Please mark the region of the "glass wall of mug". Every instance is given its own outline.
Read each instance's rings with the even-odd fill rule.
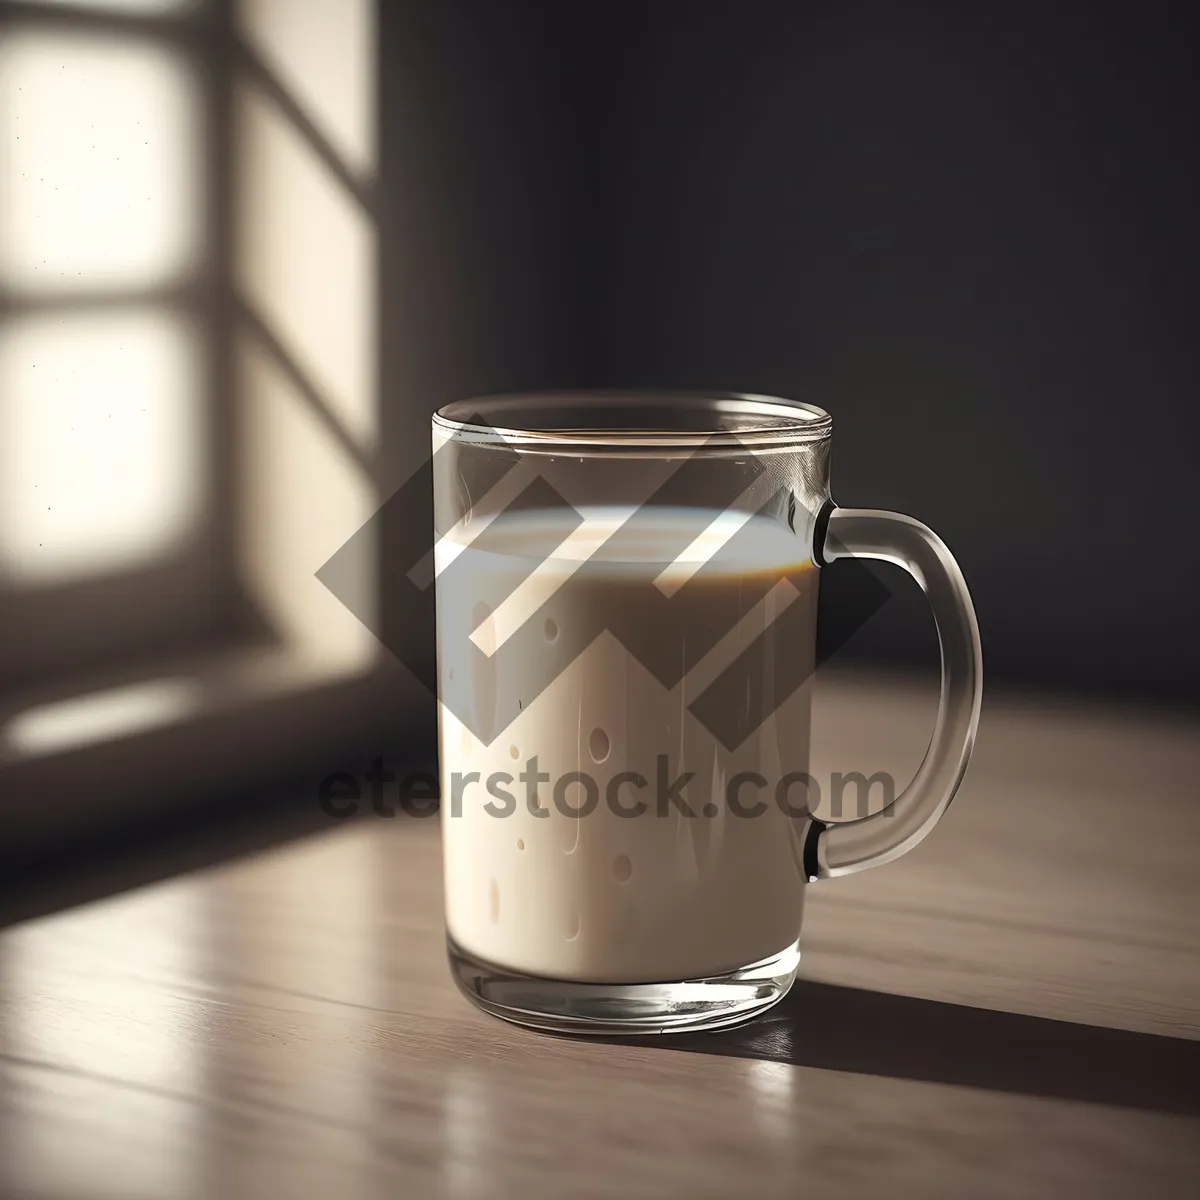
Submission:
[[[829,418],[816,408],[746,395],[587,394],[495,398],[446,408],[433,420],[441,778],[447,924],[455,976],[472,999],[502,1016],[542,1026],[590,1031],[710,1026],[743,1019],[783,996],[796,970],[803,903],[811,687],[819,574],[812,560],[814,530],[828,497]]]

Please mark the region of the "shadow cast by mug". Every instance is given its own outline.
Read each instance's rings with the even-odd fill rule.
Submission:
[[[655,1038],[653,1043],[669,1049],[788,1063],[829,1070],[932,1082],[1187,1115],[1200,1115],[1200,1042],[925,1000],[809,981],[798,981],[784,1001],[755,1022],[718,1033]]]

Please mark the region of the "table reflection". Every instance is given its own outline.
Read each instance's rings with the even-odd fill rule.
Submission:
[[[336,1181],[338,1195],[353,1200],[371,1194],[374,1034],[377,914],[373,899],[377,862],[372,842],[358,831],[346,831],[272,853],[214,879],[206,894],[211,918],[213,969],[225,992],[237,1002],[215,1014],[211,1086],[232,1104],[250,1103],[241,1136],[221,1155],[221,1179],[212,1181],[214,1195],[256,1195],[262,1188],[266,1168],[273,1186],[297,1194],[315,1191],[322,1176]]]
[[[299,1195],[329,1184],[350,1200],[373,1194],[374,1128],[377,1116],[373,1075],[379,1044],[377,1004],[377,850],[373,839],[349,830],[274,852],[219,871],[164,884],[8,929],[0,940],[0,1110],[11,1109],[0,1126],[0,1192],[140,1200],[159,1196],[260,1195],[265,1187]]]
[[[201,1163],[198,1097],[204,1092],[211,1013],[194,985],[204,948],[203,917],[196,889],[179,882],[116,898],[79,911],[56,915],[7,932],[0,946],[0,1041],[7,1090],[18,1098],[5,1119],[0,1176],[7,1190],[21,1194],[36,1187],[50,1195],[122,1198],[195,1195]],[[129,1153],[128,1136],[136,1130],[137,1154]]]

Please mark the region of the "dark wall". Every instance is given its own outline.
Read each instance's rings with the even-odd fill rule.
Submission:
[[[608,382],[744,389],[815,398],[835,415],[834,496],[842,504],[901,508],[933,524],[960,558],[977,601],[988,669],[994,676],[1189,694],[1200,676],[1200,621],[1196,620],[1197,304],[1200,239],[1195,64],[1187,10],[1121,18],[1114,6],[1018,17],[1015,9],[744,2],[724,5],[660,1],[615,9],[626,18],[622,38],[606,42],[615,153],[605,286],[611,302]],[[893,602],[856,641],[858,651],[905,659],[929,654],[933,637],[917,603]]]
[[[585,154],[577,133],[583,44],[554,7],[530,0],[379,0],[381,178],[379,185],[382,333],[381,378],[389,455],[400,478],[412,471],[429,449],[429,414],[449,401],[494,391],[546,388],[573,383],[588,355],[588,323],[580,318],[589,249],[582,177]]]
[[[930,522],[959,556],[978,605],[990,677],[1187,697],[1200,674],[1200,629],[1194,618],[1197,353],[1193,293],[1200,261],[1194,150],[1198,119],[1186,8],[1123,17],[1098,6],[1050,16],[999,9],[765,2],[461,3],[383,5],[386,161],[392,373],[424,415],[444,398],[503,388],[590,384],[726,388],[812,398],[835,414],[834,497],[844,504],[898,508]],[[853,642],[851,652],[894,661],[929,660],[933,634],[918,597],[902,592]],[[389,10],[424,25],[424,40],[398,37]],[[828,575],[825,602],[838,603],[837,570]]]

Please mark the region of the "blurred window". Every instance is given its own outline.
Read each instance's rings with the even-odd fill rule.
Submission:
[[[0,759],[53,758],[72,747],[124,739],[126,764],[141,751],[132,735],[253,699],[259,702],[368,674],[379,647],[364,624],[378,589],[374,543],[365,538],[336,598],[316,573],[379,508],[380,421],[377,402],[375,0],[0,0],[0,709]],[[261,728],[270,742],[270,706],[260,702],[241,729]]]
[[[212,619],[212,515],[211,298],[206,112],[198,0],[30,0],[0,7],[6,28],[0,44],[0,398],[0,632],[0,686],[41,678],[47,671],[85,669],[91,660],[196,633]]]

